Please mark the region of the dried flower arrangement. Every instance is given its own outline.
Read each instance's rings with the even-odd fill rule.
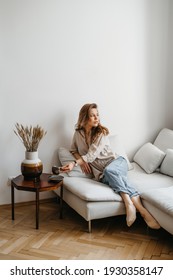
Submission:
[[[25,128],[22,124],[16,123],[15,128],[16,126],[16,130],[14,130],[14,132],[18,137],[24,145],[26,149],[27,152],[34,152],[38,150],[38,147],[41,140],[46,134],[47,132],[42,128],[38,125],[34,127],[30,126],[31,127],[25,126]]]

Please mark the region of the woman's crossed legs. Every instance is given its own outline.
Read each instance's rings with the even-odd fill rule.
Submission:
[[[136,211],[137,209],[149,227],[154,229],[158,229],[161,227],[158,223],[145,207],[143,205],[140,198],[139,194],[134,187],[128,180],[127,178],[127,174],[128,168],[126,160],[122,157],[119,157],[113,161],[104,169],[102,182],[109,185],[114,191],[120,194],[124,202],[126,210],[126,217],[127,225],[130,226],[133,224],[136,219]]]

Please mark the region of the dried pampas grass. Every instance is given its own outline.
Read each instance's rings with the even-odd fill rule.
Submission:
[[[14,132],[18,137],[24,145],[26,149],[27,152],[34,152],[38,150],[38,147],[41,140],[46,134],[47,132],[42,128],[38,125],[34,127],[30,126],[31,127],[25,126],[25,128],[22,124],[16,123],[15,128],[16,126],[16,130],[14,130]]]

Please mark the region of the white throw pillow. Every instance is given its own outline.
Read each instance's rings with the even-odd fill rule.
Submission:
[[[109,138],[110,145],[112,150],[114,154],[116,154],[120,156],[122,156],[126,159],[128,166],[128,170],[134,169],[133,168],[133,167],[130,162],[123,146],[121,143],[118,135],[110,135]]]
[[[63,147],[60,147],[58,150],[58,155],[60,162],[62,166],[68,164],[70,162],[74,161],[75,159],[73,155],[69,152],[69,150]],[[69,175],[67,176],[74,177],[80,177],[89,178],[93,178],[93,176],[94,175],[90,174],[83,173],[80,167],[81,166],[76,166],[78,167],[74,167],[73,170],[67,173]]]
[[[152,173],[159,167],[165,156],[165,153],[158,148],[154,145],[153,144],[148,142],[149,143],[144,144],[136,153],[134,157],[134,161],[143,168],[146,172],[147,173]]]
[[[166,151],[166,155],[161,165],[160,170],[161,173],[171,176],[173,176],[173,149],[167,149]]]

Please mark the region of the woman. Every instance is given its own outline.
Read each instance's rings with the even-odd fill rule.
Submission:
[[[96,180],[100,181],[105,184],[109,185],[115,192],[120,194],[125,205],[126,211],[126,221],[128,226],[132,225],[136,219],[136,211],[137,209],[147,224],[151,228],[156,229],[160,228],[160,226],[150,213],[145,209],[141,202],[139,194],[135,189],[133,185],[129,182],[127,178],[127,174],[128,168],[126,160],[121,156],[115,155],[112,151],[109,142],[108,136],[109,132],[107,128],[101,125],[97,105],[94,103],[90,104],[86,104],[80,109],[78,120],[72,142],[71,148],[71,152],[74,156],[76,160],[67,164],[61,168],[61,172],[68,172],[72,170],[75,166],[80,165],[83,172],[88,173],[93,173]]]

